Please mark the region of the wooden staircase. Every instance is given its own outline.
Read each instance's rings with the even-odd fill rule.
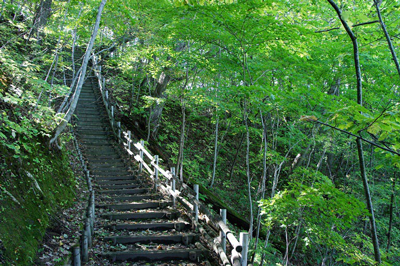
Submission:
[[[91,259],[88,265],[123,265],[152,265],[210,265],[205,261],[204,254],[211,253],[202,246],[199,235],[194,232],[189,218],[173,206],[169,198],[163,196],[155,190],[147,178],[141,177],[134,171],[127,166],[118,150],[118,145],[114,137],[108,117],[100,95],[93,79],[89,77],[83,86],[76,112],[76,131],[79,142],[88,164],[95,190],[96,200],[96,213],[95,236],[90,254]],[[135,264],[126,264],[125,261],[136,262]]]

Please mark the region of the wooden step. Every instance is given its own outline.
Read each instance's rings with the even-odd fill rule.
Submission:
[[[131,189],[138,188],[141,186],[138,184],[109,184],[103,185],[105,184],[98,184],[100,188],[105,190],[108,189],[112,190],[121,189]]]
[[[104,208],[112,210],[121,210],[119,211],[126,210],[130,210],[149,209],[160,208],[164,208],[168,206],[172,206],[172,202],[147,202],[143,203],[139,203],[123,204],[107,204],[97,205],[98,208]]]
[[[99,180],[95,182],[100,186],[111,185],[135,185],[139,186],[140,184],[139,182],[135,182],[132,180]]]
[[[99,176],[95,177],[95,180],[98,181],[105,181],[122,180],[136,180],[136,177],[132,175],[128,175],[124,176]]]
[[[108,198],[109,200],[122,202],[125,201],[132,201],[151,200],[157,200],[162,198],[162,196],[158,194],[143,194],[141,195],[125,195],[111,196]]]
[[[114,252],[104,253],[100,255],[109,259],[114,262],[117,261],[153,261],[176,260],[184,260],[197,261],[204,254],[209,251],[202,249],[174,249],[170,250],[135,250],[119,252]]]
[[[102,214],[101,217],[106,219],[113,220],[137,220],[156,219],[164,219],[162,218],[171,219],[176,219],[179,217],[180,213],[178,212],[158,211],[154,212],[146,212],[126,213],[110,213]]]
[[[111,242],[114,244],[129,244],[142,243],[144,244],[149,243],[172,244],[179,243],[183,243],[184,245],[188,245],[199,240],[199,236],[195,234],[180,234],[176,235],[156,235],[134,236],[118,236],[104,237],[103,240]]]
[[[146,188],[138,188],[134,189],[127,189],[109,190],[100,190],[99,193],[102,194],[114,194],[118,195],[129,194],[129,195],[134,194],[141,194],[146,193],[150,191],[150,189]]]
[[[179,222],[175,223],[168,222],[164,223],[149,223],[127,224],[115,224],[106,226],[106,228],[110,229],[111,230],[120,230],[141,231],[150,230],[155,231],[162,231],[174,229],[177,231],[182,231],[187,230],[191,228],[191,226],[189,223]]]

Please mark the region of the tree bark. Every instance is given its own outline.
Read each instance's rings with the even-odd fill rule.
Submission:
[[[235,156],[231,166],[230,173],[230,180],[232,179],[234,171],[234,167],[235,167],[238,156],[245,137],[245,134],[243,133],[240,139],[240,142],[238,148],[237,148]]]
[[[182,170],[183,164],[183,158],[184,146],[185,134],[186,116],[186,112],[185,93],[186,87],[188,83],[189,78],[188,75],[188,69],[186,69],[186,78],[185,83],[182,88],[181,102],[182,114],[182,123],[180,141],[178,157],[176,168],[177,173],[179,176],[181,181],[183,182],[183,168]]]
[[[260,200],[264,200],[265,198],[266,185],[267,165],[266,160],[267,162],[267,151],[268,147],[267,142],[267,131],[263,115],[262,116],[262,112],[260,109],[260,118],[262,123],[263,131],[263,140],[264,144],[263,157],[263,172],[261,182],[261,195]],[[259,206],[258,210],[257,219],[256,237],[254,246],[254,250],[256,250],[258,246],[260,232],[262,216],[261,213],[261,209]],[[252,262],[254,262],[254,258],[255,252],[252,258]]]
[[[388,43],[389,48],[392,55],[392,58],[395,64],[397,71],[400,77],[400,67],[396,54],[395,50],[393,45],[389,34],[386,28],[386,26],[382,18],[380,10],[380,5],[381,1],[374,0],[374,4],[376,8],[380,24],[385,35],[386,39]]]
[[[50,18],[51,12],[52,0],[41,0],[41,1],[36,12],[30,34],[28,40],[33,34],[37,34],[38,39],[39,41],[39,34],[42,29],[46,26],[49,16]]]
[[[79,97],[85,78],[88,62],[90,57],[97,34],[100,25],[101,17],[103,10],[107,0],[102,0],[99,7],[93,31],[84,56],[83,62],[81,68],[81,73],[74,93],[72,97],[71,104],[68,110],[65,115],[63,120],[55,129],[51,139],[50,138],[49,144],[52,145],[58,139],[59,135],[63,132],[67,125],[73,115],[76,108]]]
[[[370,218],[372,243],[373,241],[375,259],[380,265],[381,259],[378,240],[376,227],[373,207],[369,187],[365,166],[365,162],[363,153],[362,140],[358,136],[356,141],[361,175],[363,182],[364,190],[366,198],[367,204],[368,209],[371,215]],[[355,67],[357,82],[357,103],[362,106],[363,105],[362,98],[362,84],[361,71],[359,59],[359,55],[358,44],[357,39],[353,32],[347,23],[342,17],[342,11],[336,4],[333,0],[327,0],[336,12],[339,18],[347,33],[351,39],[353,46],[353,51]]]
[[[253,207],[251,189],[250,167],[250,163],[249,159],[250,154],[250,140],[248,123],[248,119],[247,104],[245,99],[244,102],[244,121],[246,128],[246,169],[247,183],[248,189],[249,207],[250,211],[249,218],[249,241],[251,240],[253,233]]]
[[[394,203],[395,195],[396,177],[396,173],[394,173],[393,181],[392,186],[392,191],[390,207],[389,225],[388,233],[387,237],[388,236],[387,248],[386,249],[387,253],[389,252],[391,243],[391,235],[392,227],[393,215]]]
[[[216,119],[215,134],[214,151],[213,169],[212,179],[211,181],[210,188],[212,188],[214,184],[215,177],[216,171],[217,158],[218,148],[218,140],[219,122],[219,118],[218,114],[216,114]],[[215,111],[217,112],[217,110]]]

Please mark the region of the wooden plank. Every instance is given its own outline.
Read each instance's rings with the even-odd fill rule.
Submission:
[[[104,240],[107,241],[113,242],[113,244],[125,244],[144,243],[142,244],[151,243],[157,243],[168,244],[183,243],[185,246],[199,240],[199,236],[195,234],[179,234],[177,235],[155,235],[133,236],[120,236],[104,237]]]
[[[110,184],[98,184],[101,189],[108,189],[112,190],[119,189],[133,189],[138,188],[142,185],[138,184],[112,184],[108,183]]]
[[[134,143],[134,145],[138,150],[142,150],[145,155],[152,161],[154,161],[154,157],[144,148],[146,147],[144,147],[138,142],[139,143]]]
[[[163,218],[172,219],[176,219],[181,214],[178,212],[167,212],[163,211],[165,212],[150,212],[130,213],[108,213],[101,215],[104,218],[112,220],[132,220],[151,219],[159,219]]]
[[[143,165],[146,169],[150,175],[154,175],[154,171],[147,165],[145,161],[142,158],[141,159],[139,155],[135,155],[137,156],[133,157],[137,160],[135,161],[142,162]]]
[[[113,261],[151,261],[174,260],[184,260],[197,261],[204,253],[209,251],[197,249],[175,249],[173,250],[158,250],[150,251],[136,250],[120,252],[112,252],[100,254],[103,256],[108,258]]]
[[[146,188],[139,188],[135,189],[128,189],[122,190],[124,189],[114,190],[100,190],[99,193],[102,194],[119,194],[117,195],[124,194],[140,194],[145,193],[150,191],[150,189]]]
[[[136,177],[131,175],[123,176],[119,175],[115,176],[109,176],[105,175],[107,176],[101,176],[95,177],[95,180],[101,181],[105,181],[122,180],[136,180]]]
[[[112,210],[136,210],[141,209],[160,208],[158,207],[163,208],[172,205],[172,203],[170,202],[147,202],[143,203],[139,203],[123,204],[105,204],[97,205],[98,208],[106,208]]]
[[[119,201],[137,201],[149,199],[154,199],[152,200],[161,199],[162,197],[162,196],[158,194],[143,194],[141,195],[127,195],[117,196],[113,196],[109,198],[110,200]]]
[[[140,231],[147,230],[158,231],[162,231],[170,229],[174,229],[177,231],[181,231],[190,229],[191,225],[188,223],[181,222],[179,223],[172,223],[169,222],[165,223],[150,223],[130,224],[118,224],[107,226],[110,228],[114,230],[129,230],[134,231],[138,230]]]

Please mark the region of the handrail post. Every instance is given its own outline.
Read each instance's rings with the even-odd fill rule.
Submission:
[[[128,131],[128,150],[131,151],[131,131]]]
[[[226,236],[225,234],[221,229],[220,233],[221,245],[224,252],[226,253]],[[227,210],[225,209],[220,209],[220,214],[222,218],[223,223],[226,224]]]
[[[81,254],[82,258],[82,262],[84,262],[84,263],[88,261],[88,237],[86,229],[85,231],[84,229],[82,233]]]
[[[109,104],[109,98],[108,100],[109,96],[108,94],[109,94],[108,90],[107,89],[106,91],[104,87],[105,93],[105,103],[107,112],[108,112]]]
[[[139,173],[142,173],[143,169],[143,154],[144,144],[144,140],[141,140],[140,142],[141,146],[140,153],[140,158],[141,160],[139,166]]]
[[[121,122],[119,122],[121,121],[117,122],[118,134],[118,143],[121,143]]]
[[[92,237],[90,223],[90,219],[89,214],[85,222],[85,233],[87,234],[88,244],[88,248],[92,246]]]
[[[248,248],[249,234],[246,232],[241,232],[240,235],[240,242],[242,246],[241,259],[241,266],[247,266],[247,262]]]
[[[155,176],[154,185],[155,183],[154,187],[155,191],[157,191],[158,183],[158,177],[159,171],[158,173],[159,161],[159,156],[157,155],[154,156],[156,166],[154,168]]]
[[[114,107],[115,106],[111,105],[111,125],[113,129],[114,127]]]
[[[198,222],[199,211],[198,210],[198,206],[197,202],[199,201],[199,185],[197,184],[194,185],[194,190],[196,195],[195,200],[196,198],[196,203],[195,201],[194,205],[195,221]]]
[[[171,188],[174,194],[172,198],[173,198],[173,206],[174,208],[176,207],[176,203],[175,194],[176,188],[175,171],[175,167],[171,167],[172,178],[171,183]]]
[[[80,247],[78,246],[74,246],[73,249],[73,266],[81,266],[81,260]]]

